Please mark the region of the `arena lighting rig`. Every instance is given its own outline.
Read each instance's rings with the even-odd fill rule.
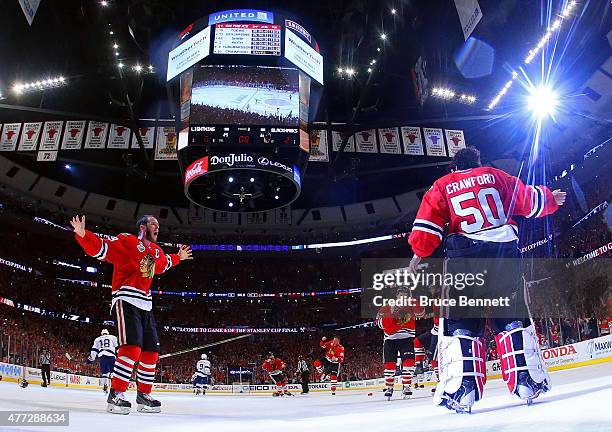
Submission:
[[[176,122],[178,159],[182,174],[185,195],[196,205],[215,210],[233,212],[259,212],[287,206],[300,195],[302,175],[307,163],[310,147],[308,128],[311,100],[318,98],[323,84],[323,61],[316,39],[297,22],[277,12],[251,9],[238,9],[213,13],[194,22],[181,32],[169,53],[167,78],[171,93],[179,96],[171,102],[179,106]]]

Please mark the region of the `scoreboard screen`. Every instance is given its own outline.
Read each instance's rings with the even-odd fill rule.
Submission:
[[[189,119],[189,143],[199,145],[222,144],[226,145],[243,144],[282,145],[295,145],[299,144],[300,90],[299,71],[294,68],[230,65],[199,65],[193,71]]]
[[[281,26],[272,24],[250,24],[222,23],[215,26],[214,48],[213,49],[214,54],[266,55],[277,56],[281,56]]]

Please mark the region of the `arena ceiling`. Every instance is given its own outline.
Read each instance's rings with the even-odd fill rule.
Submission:
[[[516,109],[521,91],[510,93],[492,110],[486,109],[489,104],[555,17],[568,1],[479,0],[483,15],[473,34],[478,43],[467,47],[453,0],[315,0],[249,1],[247,7],[283,12],[305,26],[319,42],[325,63],[325,88],[314,120],[369,126],[397,125],[408,121],[427,126],[464,129],[468,143],[479,147],[487,159],[520,158],[527,135]],[[109,0],[105,7],[100,0],[42,0],[32,25],[28,25],[17,0],[4,1],[0,23],[5,37],[0,40],[0,95],[0,122],[80,118],[129,121],[129,101],[136,118],[171,118],[165,79],[165,64],[168,48],[180,30],[198,18],[216,11],[246,7],[237,1],[152,0]],[[187,202],[182,191],[176,162],[154,162],[138,150],[129,154],[76,152],[69,156],[60,154],[59,163],[39,164],[32,155],[3,154],[15,161],[53,179],[99,193],[145,202],[185,206]],[[309,164],[302,194],[294,208],[345,204],[388,196],[423,187],[445,172],[448,166],[430,158],[408,158],[380,155],[343,155],[329,164]],[[610,2],[580,0],[571,24],[561,33],[553,50],[559,50],[553,67],[571,94],[611,55],[606,35],[610,30]],[[429,85],[447,87],[477,97],[472,105],[430,97],[421,105],[415,94],[411,70],[420,56],[426,59]],[[67,78],[69,85],[39,93],[14,95],[12,84],[59,74]],[[337,72],[338,68],[351,68],[357,72],[352,78]],[[134,73],[129,66],[144,65],[143,73]],[[127,66],[120,76],[118,60]]]

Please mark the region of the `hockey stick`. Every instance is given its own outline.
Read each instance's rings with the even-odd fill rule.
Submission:
[[[166,354],[160,355],[159,358],[160,359],[169,357],[183,354],[211,347],[230,342],[251,336],[251,334],[246,334],[226,339],[208,344],[193,348]]]

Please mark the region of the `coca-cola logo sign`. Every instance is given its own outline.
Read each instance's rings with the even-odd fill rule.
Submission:
[[[193,179],[199,176],[208,171],[208,165],[209,161],[208,156],[200,159],[192,163],[187,169],[185,173],[185,180],[184,182],[186,186],[189,182]]]

